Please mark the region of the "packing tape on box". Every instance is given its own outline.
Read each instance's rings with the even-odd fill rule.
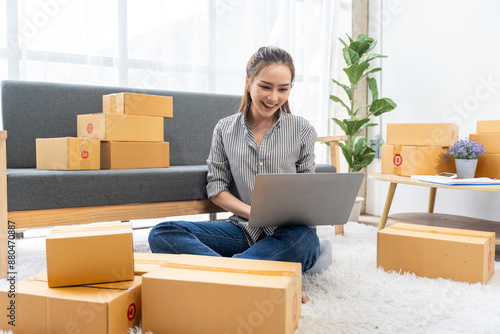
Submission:
[[[129,232],[131,230],[127,229],[131,226],[129,225],[125,225],[121,226],[116,226],[112,227],[108,226],[96,226],[85,228],[73,228],[69,226],[70,227],[58,227],[55,229],[51,231],[51,234],[63,233],[74,232],[85,232],[106,231],[117,231],[126,229],[125,232]]]
[[[89,139],[84,138],[80,137],[79,139],[78,137],[79,144],[79,148],[80,148],[79,152],[71,151],[72,159],[79,161],[79,165],[80,169],[89,169],[91,168],[90,149],[90,143]]]
[[[420,229],[416,229],[408,227],[409,228],[398,226],[390,226],[389,228],[391,229],[408,231],[415,232],[420,232],[438,234],[457,236],[468,237],[487,238],[487,236],[483,235],[474,235],[462,233],[441,231],[436,230],[431,228],[427,229],[428,228]],[[491,232],[485,231],[485,233],[493,233],[495,232]]]
[[[277,276],[293,276],[294,271],[286,270],[268,270],[246,269],[228,268],[208,266],[197,265],[183,264],[167,262],[162,266],[165,267],[175,269],[198,270],[203,271],[222,272],[227,273],[250,274],[254,275]]]
[[[117,104],[117,94],[110,94],[109,97],[109,113],[114,114],[116,114]]]
[[[402,173],[402,168],[401,166],[403,161],[402,160],[401,151],[402,153],[402,147],[400,146],[395,145],[393,148],[393,174],[397,175],[401,175]]]

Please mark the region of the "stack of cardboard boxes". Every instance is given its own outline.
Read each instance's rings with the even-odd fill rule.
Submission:
[[[495,232],[475,231],[414,224],[397,223],[377,232],[377,265],[387,271],[406,272],[425,277],[451,279],[455,281],[486,284],[494,272]],[[446,160],[445,154],[449,147],[458,140],[458,125],[447,123],[416,123],[414,124],[387,124],[387,144],[382,147],[382,173],[406,176],[417,175],[434,175],[444,172],[455,173],[454,159]],[[483,160],[483,172],[479,172],[479,160],[477,176],[493,177],[491,170],[486,168],[490,162],[500,167],[500,120],[497,124],[478,122],[477,134],[469,137],[485,145],[487,151],[492,153]]]
[[[47,272],[0,289],[0,307],[5,307],[11,316],[0,321],[0,330],[12,330],[16,333],[128,333],[128,329],[138,326],[142,322],[142,332],[165,333],[274,333],[293,334],[301,316],[302,272],[300,263],[282,262],[186,255],[177,255],[142,253],[133,253],[132,230],[130,223],[108,223],[95,225],[55,227],[46,239]]]
[[[141,318],[141,277],[134,275],[132,231],[131,223],[109,223],[92,226],[71,226],[54,228],[47,238],[46,247],[47,272],[19,282],[13,287],[3,287],[0,291],[0,305],[12,307],[10,314],[11,318],[4,319],[1,323],[1,330],[12,330],[16,333],[127,333],[129,329],[139,325]]]
[[[78,115],[77,120],[78,138],[71,137],[36,139],[37,169],[64,170],[113,169],[169,167],[169,143],[164,141],[164,118],[173,118],[173,104],[172,97],[127,93],[118,93],[103,96],[103,113]]]
[[[417,175],[434,175],[444,172],[455,172],[455,165],[453,159],[446,161],[445,154],[449,146],[458,140],[458,125],[449,123],[393,123],[387,125],[386,145],[382,145],[382,173],[406,176]]]
[[[475,177],[484,177],[500,179],[500,120],[478,120],[476,126],[476,134],[470,134],[470,140],[473,140],[484,145],[486,154],[479,156]]]

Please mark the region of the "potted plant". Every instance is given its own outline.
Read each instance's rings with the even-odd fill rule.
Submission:
[[[468,178],[474,178],[477,165],[477,160],[481,155],[485,154],[485,149],[483,144],[478,143],[473,140],[461,139],[453,144],[446,152],[447,161],[450,157],[455,158],[455,162],[457,174],[457,178],[461,179]]]
[[[378,125],[379,124],[370,122],[371,118],[379,116],[396,108],[396,104],[389,98],[379,98],[377,82],[375,78],[367,77],[368,74],[381,71],[380,67],[369,69],[370,63],[374,59],[388,57],[380,54],[366,53],[375,48],[377,41],[363,34],[359,34],[354,41],[348,34],[349,44],[341,39],[339,39],[344,46],[343,51],[343,56],[347,66],[343,70],[347,75],[350,84],[343,84],[334,79],[331,80],[345,91],[349,100],[347,103],[337,96],[330,94],[330,99],[342,105],[348,111],[348,117],[342,120],[335,118],[331,118],[342,130],[348,138],[346,141],[339,143],[343,154],[349,166],[349,172],[357,172],[368,165],[374,160],[376,153],[368,144],[367,137],[357,135],[362,129]],[[371,94],[371,101],[369,104],[360,106],[354,109],[356,92],[357,85],[366,77]],[[366,114],[363,115],[359,112],[366,108]]]
[[[338,143],[349,166],[348,172],[357,172],[361,170],[372,162],[376,156],[376,152],[371,148],[366,137],[358,134],[362,129],[379,125],[376,123],[370,122],[373,117],[377,117],[396,108],[396,103],[389,98],[380,98],[376,79],[367,76],[370,74],[381,71],[380,67],[370,69],[370,62],[375,59],[388,57],[383,55],[368,52],[372,50],[376,45],[377,41],[363,34],[359,34],[354,41],[348,34],[349,45],[344,40],[339,39],[344,46],[343,51],[343,56],[347,66],[343,70],[347,75],[350,84],[343,84],[332,78],[333,82],[344,90],[347,95],[349,101],[345,101],[335,95],[330,95],[330,99],[344,107],[347,111],[348,117],[342,120],[334,117],[332,119],[341,129],[346,135],[348,140]],[[355,109],[356,94],[356,90],[359,84],[365,77],[371,94],[371,101],[369,104],[360,106]],[[355,208],[349,220],[354,216],[357,222],[363,198],[360,198],[359,207],[356,218]],[[382,144],[376,143],[379,147]],[[366,109],[366,113],[361,112]]]

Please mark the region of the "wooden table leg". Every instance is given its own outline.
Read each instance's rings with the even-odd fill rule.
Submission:
[[[390,183],[389,189],[387,195],[385,204],[381,217],[379,224],[378,230],[382,230],[385,226],[388,215],[397,186],[397,183]]]
[[[428,211],[429,213],[433,213],[434,212],[434,208],[436,196],[437,188],[433,187],[431,187],[429,193]]]

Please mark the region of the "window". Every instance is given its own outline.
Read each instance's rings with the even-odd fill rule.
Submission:
[[[151,0],[122,0],[110,1],[88,0],[75,1],[59,0],[0,0],[0,22],[0,79],[30,80],[184,91],[194,91],[241,95],[244,89],[245,67],[251,54],[263,45],[276,45],[289,51],[294,58],[296,69],[296,85],[290,98],[293,112],[309,119],[320,135],[327,135],[331,127],[328,123],[329,109],[333,107],[328,98],[332,88],[331,79],[335,74],[333,57],[337,54],[337,36],[345,35],[345,27],[339,27],[340,16],[350,16],[350,10],[341,9],[340,0],[193,0],[173,1]]]

